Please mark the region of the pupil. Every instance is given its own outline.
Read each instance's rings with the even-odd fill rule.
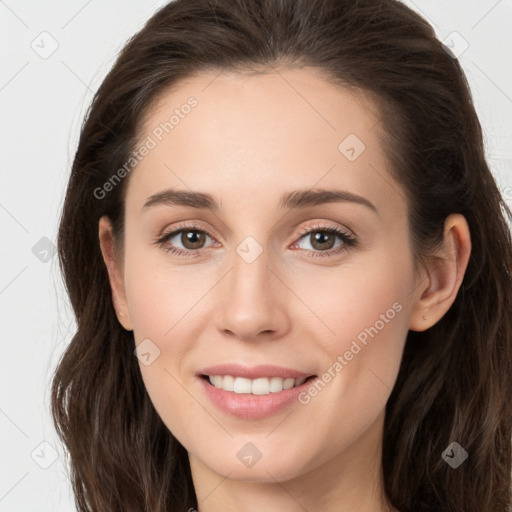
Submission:
[[[328,249],[332,247],[333,238],[332,234],[331,234],[327,232],[322,232],[320,231],[315,233],[314,238],[314,243],[312,244],[315,248],[315,244],[319,243],[321,245],[320,249],[326,249],[325,244],[329,242],[329,237],[331,243],[328,248]]]
[[[182,238],[182,242],[186,247],[186,244],[190,244],[194,247],[191,248],[198,248],[195,246],[200,246],[202,240],[201,240],[203,235],[197,232],[193,231],[188,231],[183,233],[184,237],[184,241]]]

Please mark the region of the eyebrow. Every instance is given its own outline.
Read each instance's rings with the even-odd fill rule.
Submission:
[[[278,206],[282,209],[294,209],[320,205],[330,203],[348,202],[358,204],[365,206],[377,214],[379,213],[376,207],[367,199],[363,197],[344,190],[326,189],[304,189],[285,193],[281,198]],[[186,191],[173,189],[169,189],[164,191],[151,195],[144,204],[142,211],[158,205],[183,206],[199,209],[205,209],[217,212],[220,210],[219,204],[213,195],[207,193]]]

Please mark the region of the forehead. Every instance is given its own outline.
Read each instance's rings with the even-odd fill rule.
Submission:
[[[275,69],[264,73],[254,74],[214,71],[202,72],[177,84],[160,95],[146,114],[139,138],[139,145],[150,141],[151,149],[136,167],[130,178],[129,195],[141,208],[143,200],[160,189],[174,187],[214,191],[221,197],[225,194],[238,197],[246,201],[256,200],[257,195],[242,196],[242,191],[266,191],[318,186],[325,187],[343,185],[357,194],[365,191],[378,203],[379,189],[392,181],[389,175],[382,181],[386,164],[380,143],[380,129],[376,105],[361,92],[352,92],[330,82],[318,71],[310,68],[292,69]]]
[[[300,135],[299,130],[307,126],[306,134],[318,135],[322,133],[339,139],[347,129],[363,135],[377,125],[378,113],[375,98],[370,99],[370,93],[342,87],[331,82],[321,70],[309,68],[275,68],[262,72],[225,72],[213,70],[203,71],[177,83],[158,95],[144,115],[141,135],[147,135],[158,129],[159,124],[170,120],[175,112],[172,130],[176,136],[178,124],[191,113],[200,120],[204,128],[197,136],[205,136],[221,130],[226,133],[230,127],[234,135],[242,125],[245,133],[257,133],[259,142],[266,143],[273,139],[271,129],[280,128],[287,131],[291,124],[295,125],[294,135]],[[188,109],[187,104],[193,97],[199,108]]]

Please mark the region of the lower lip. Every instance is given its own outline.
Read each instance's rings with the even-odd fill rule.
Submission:
[[[223,390],[214,386],[205,378],[199,377],[206,394],[215,405],[223,411],[241,418],[250,419],[256,419],[268,417],[280,411],[296,400],[299,394],[310,386],[315,378],[310,378],[302,384],[296,387],[265,395],[258,395],[243,393],[237,393]]]

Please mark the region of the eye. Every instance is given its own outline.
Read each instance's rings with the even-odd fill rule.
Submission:
[[[305,239],[313,249],[307,249],[309,253],[308,257],[325,257],[337,255],[355,246],[357,242],[354,236],[334,226],[319,226],[310,227],[300,232],[300,240]],[[341,243],[334,249],[336,238],[340,239]],[[301,241],[294,243],[294,246],[298,246]]]
[[[208,232],[194,225],[187,225],[183,226],[179,226],[169,232],[165,233],[154,242],[161,246],[167,252],[181,256],[196,256],[198,250],[204,248],[206,238],[212,238]],[[181,244],[184,248],[176,247],[176,244]]]

